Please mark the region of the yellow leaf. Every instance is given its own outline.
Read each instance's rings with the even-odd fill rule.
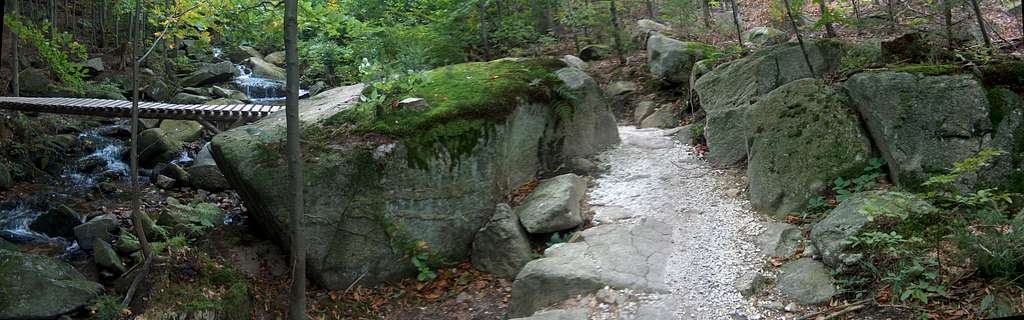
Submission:
[[[163,32],[155,32],[152,34],[156,37],[160,37],[162,33]]]

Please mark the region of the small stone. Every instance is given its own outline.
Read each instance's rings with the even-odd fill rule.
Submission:
[[[601,302],[607,304],[615,304],[619,297],[619,294],[609,287],[607,286],[600,290],[596,294],[596,298]]]
[[[790,302],[792,303],[787,304],[784,309],[787,312],[796,312],[800,310],[796,303]]]
[[[515,211],[525,229],[530,233],[536,234],[554,232],[573,228],[583,223],[580,210],[581,202],[585,192],[586,184],[584,179],[574,174],[568,174],[541,181],[536,188]]]
[[[822,263],[808,258],[803,258],[784,264],[781,268],[781,273],[777,282],[777,286],[784,295],[793,299],[802,304],[813,305],[826,303],[837,293],[830,273]]]
[[[425,111],[429,109],[429,106],[426,100],[422,98],[409,98],[402,100],[398,104],[399,109],[406,109],[416,111]]]
[[[762,290],[767,283],[767,279],[758,272],[754,271],[742,275],[738,278],[737,278],[735,286],[737,290],[745,299],[756,294]]]
[[[156,179],[154,183],[154,184],[162,189],[168,190],[174,188],[176,181],[172,178],[168,177],[164,175],[159,175]]]
[[[471,295],[466,292],[461,292],[461,293],[457,295],[455,299],[456,303],[462,304],[466,302],[468,300],[472,299]]]
[[[606,92],[608,96],[620,96],[629,94],[637,91],[638,87],[636,83],[628,81],[619,81],[611,83],[607,88]]]

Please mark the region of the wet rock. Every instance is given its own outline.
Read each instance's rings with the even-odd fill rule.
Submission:
[[[112,214],[107,214],[92,219],[74,228],[73,231],[80,247],[85,250],[90,251],[94,250],[92,246],[95,239],[108,240],[111,238],[113,232],[118,230],[118,225],[116,217]]]
[[[155,128],[142,131],[139,135],[139,147],[141,151],[139,155],[140,165],[147,167],[151,167],[159,163],[164,163],[176,158],[180,150],[181,142],[172,140],[168,136],[161,128]]]
[[[770,223],[762,234],[757,237],[756,242],[762,253],[771,257],[788,257],[794,255],[800,247],[801,242],[803,238],[801,230],[796,226],[784,223]]]
[[[93,240],[93,245],[92,245],[95,264],[100,267],[117,275],[123,274],[126,270],[124,263],[112,247],[104,240],[97,238]]]
[[[284,81],[286,80],[286,73],[284,69],[268,62],[258,57],[252,57],[243,62],[252,69],[253,75],[259,77],[273,80]]]
[[[514,279],[524,265],[530,261],[532,253],[527,233],[519,223],[519,219],[507,204],[499,204],[490,220],[477,234],[473,243],[472,260],[473,265],[481,270],[503,278]]]
[[[578,57],[571,55],[565,55],[562,59],[568,66],[579,69],[584,70],[590,65]]]
[[[26,254],[8,250],[0,249],[0,292],[3,296],[3,302],[0,306],[0,319],[52,319],[85,307],[95,298],[102,288],[99,284],[88,280],[71,265],[51,257]]]
[[[751,205],[759,211],[779,217],[803,210],[810,199],[826,191],[832,181],[839,177],[855,177],[861,174],[872,155],[872,143],[864,130],[855,111],[848,106],[848,99],[825,83],[814,79],[802,79],[788,83],[764,96],[749,110],[750,130],[746,135],[749,142],[747,174],[749,178],[750,197]]]
[[[584,179],[574,174],[567,174],[541,181],[538,185],[515,211],[525,229],[530,233],[537,234],[554,232],[573,228],[583,223],[583,219],[580,210],[581,202],[587,185]]]
[[[210,97],[204,96],[182,92],[175,95],[170,101],[171,103],[180,104],[203,104],[212,99]]]
[[[152,81],[142,90],[144,94],[150,98],[156,101],[167,101],[169,102],[174,95],[176,89],[172,86],[168,84],[163,80],[158,79],[153,81]]]
[[[276,66],[285,67],[286,61],[286,56],[285,51],[277,51],[269,54],[264,57],[264,60],[269,63],[276,65]]]
[[[217,86],[212,86],[211,90],[214,95],[219,98],[237,100],[247,100],[250,98],[246,94],[239,91],[225,88]]]
[[[74,228],[83,223],[80,215],[72,209],[62,204],[60,204],[37,217],[29,226],[31,230],[45,234],[52,237],[62,237],[70,240],[74,235]]]
[[[742,33],[742,37],[746,43],[755,48],[762,48],[787,42],[789,39],[789,35],[780,30],[768,27],[755,27]]]
[[[781,273],[778,279],[776,286],[783,294],[801,304],[810,305],[823,304],[829,302],[832,297],[836,294],[836,289],[829,271],[822,263],[809,258],[802,258],[795,261],[788,262],[781,267]]]
[[[209,142],[197,153],[195,163],[187,169],[191,185],[195,188],[212,192],[218,192],[232,188],[226,178],[219,169],[209,150]]]
[[[584,61],[593,61],[602,60],[607,58],[611,56],[612,50],[609,46],[603,45],[588,45],[580,50],[579,57]]]
[[[514,280],[509,306],[509,314],[511,318],[527,316],[537,311],[570,298],[596,291],[605,287],[619,290],[626,289],[643,290],[649,292],[665,292],[664,269],[671,245],[672,230],[670,226],[654,220],[644,220],[637,224],[611,224],[594,227],[578,233],[580,242],[559,244],[547,249],[543,258],[529,262]],[[647,257],[638,261],[637,257]]]
[[[836,268],[842,266],[841,256],[850,245],[845,241],[851,236],[858,234],[870,220],[868,210],[879,212],[892,212],[906,214],[913,212],[927,212],[935,209],[925,202],[915,199],[913,195],[904,193],[876,191],[859,193],[847,199],[831,211],[826,218],[814,225],[810,233],[812,241],[825,263]]]
[[[182,79],[181,84],[185,87],[196,87],[220,83],[229,81],[240,74],[238,70],[231,62],[225,61],[220,63],[210,64],[201,64],[198,69]]]
[[[201,138],[204,127],[199,122],[187,120],[163,120],[159,127],[171,141],[189,142],[193,142]]]

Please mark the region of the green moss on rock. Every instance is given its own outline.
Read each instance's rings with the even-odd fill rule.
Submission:
[[[917,64],[915,65],[904,65],[891,68],[892,71],[900,72],[924,74],[927,75],[946,75],[958,73],[960,72],[960,68],[955,65],[931,65]]]

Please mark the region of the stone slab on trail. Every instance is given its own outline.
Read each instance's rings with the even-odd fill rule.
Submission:
[[[543,308],[570,298],[606,287],[621,289],[635,289],[663,293],[667,290],[664,279],[664,270],[670,250],[673,230],[664,223],[651,218],[636,224],[609,224],[588,229],[578,234],[580,241],[556,245],[548,249],[544,258],[532,261],[525,266],[514,282],[509,307],[511,317],[521,317],[530,315]]]

